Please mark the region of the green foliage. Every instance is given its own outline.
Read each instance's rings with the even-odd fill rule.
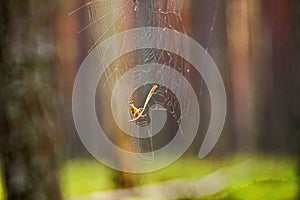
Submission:
[[[247,183],[229,188],[215,195],[199,199],[200,200],[209,199],[232,200],[243,200],[264,199],[276,200],[289,199],[296,199],[299,181],[295,179],[267,179],[265,180],[261,179],[251,181]]]
[[[5,192],[4,189],[3,177],[0,177],[0,200],[4,200],[5,193],[3,192]]]
[[[221,200],[245,200],[262,199],[269,200],[297,199],[298,191],[300,182],[299,181],[299,177],[297,177],[297,165],[296,160],[288,159],[283,158],[279,159],[261,157],[256,159],[252,167],[254,168],[258,168],[260,172],[256,177],[249,181],[239,185],[235,185],[224,190],[214,195],[204,197],[198,200],[212,200],[216,199]]]
[[[296,199],[299,182],[297,175],[297,164],[295,159],[264,157],[256,157],[251,163],[251,167],[259,169],[259,173],[252,179],[242,184],[238,184],[228,188],[216,194],[200,198],[201,200],[220,199],[225,200],[270,199],[274,200],[278,199]],[[97,161],[80,159],[65,163],[61,170],[61,184],[63,193],[65,197],[72,197],[86,195],[95,192],[113,189],[116,187],[113,182],[113,176],[115,171],[102,165]],[[185,179],[196,180],[221,168],[234,166],[242,162],[247,159],[241,157],[230,158],[219,160],[208,159],[200,160],[194,157],[187,157],[179,160],[170,166],[161,170],[154,172],[140,175],[139,180],[140,185],[155,183],[176,179],[184,178]],[[0,186],[0,200],[3,192]]]
[[[70,161],[66,163],[63,167],[61,171],[61,183],[63,195],[66,197],[86,195],[87,194],[103,190],[113,189],[114,185],[112,179],[112,175],[113,171],[110,169],[100,164],[96,161],[84,160],[73,160],[75,161]]]

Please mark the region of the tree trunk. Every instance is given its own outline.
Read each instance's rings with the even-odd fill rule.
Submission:
[[[245,0],[229,0],[226,10],[227,10],[227,28],[229,63],[231,68],[230,72],[232,85],[233,117],[233,124],[237,149],[245,153],[253,152],[255,148],[255,134],[253,134],[253,107],[251,98],[253,91],[251,79],[250,75],[252,70],[250,52],[249,53],[250,45],[250,38],[249,21],[253,16],[250,7],[249,2]]]
[[[271,81],[272,79],[272,85],[271,98],[269,103],[270,105],[270,132],[265,135],[264,142],[267,148],[273,152],[282,153],[289,153],[293,146],[290,141],[293,141],[292,134],[292,109],[291,107],[293,86],[292,83],[293,78],[292,69],[292,59],[291,52],[292,48],[291,37],[292,39],[291,29],[293,1],[287,1],[278,0],[274,1],[265,1],[265,9],[271,35],[270,34],[272,45],[271,54],[272,58],[271,62],[272,70]]]
[[[8,0],[4,0],[0,6],[1,19],[0,40],[0,81],[1,89],[0,93],[1,113],[0,123],[1,131],[1,152],[7,198],[8,200],[35,199],[42,200],[46,199],[57,200],[61,199],[57,169],[60,137],[59,132],[58,108],[57,99],[59,99],[55,92],[54,77],[54,68],[56,59],[53,32],[54,13],[55,3],[35,0],[18,0],[14,1]]]

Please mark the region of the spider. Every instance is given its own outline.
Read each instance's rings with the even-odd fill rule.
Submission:
[[[144,117],[147,115],[145,114],[144,114],[146,107],[148,104],[151,98],[158,87],[157,85],[154,85],[149,92],[144,104],[145,105],[141,108],[137,108],[134,104],[133,101],[130,101],[129,103],[129,107],[131,115],[132,120],[131,118],[130,122],[138,122],[136,121],[142,117]]]

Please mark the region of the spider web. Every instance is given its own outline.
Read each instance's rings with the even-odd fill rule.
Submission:
[[[149,156],[142,158],[149,160],[154,159],[154,151],[159,148],[172,139],[172,132],[174,132],[174,126],[178,128],[184,137],[184,133],[180,128],[180,121],[185,116],[185,112],[189,107],[189,102],[186,85],[183,84],[183,79],[190,80],[191,66],[182,58],[170,52],[164,50],[150,49],[141,49],[122,56],[110,65],[105,71],[104,77],[102,77],[99,83],[100,87],[107,90],[100,93],[98,102],[105,95],[111,96],[114,87],[126,72],[132,70],[132,75],[126,79],[130,79],[125,83],[129,83],[127,90],[137,108],[142,107],[146,97],[153,84],[147,82],[147,77],[150,73],[163,83],[158,89],[149,103],[147,107],[146,114],[157,112],[167,112],[169,116],[173,119],[173,123],[167,125],[163,135],[171,135],[154,138],[156,129],[150,124],[151,120],[150,117],[141,118],[136,124],[132,123],[132,129],[147,129],[148,138],[142,138],[138,132],[132,137],[122,137],[122,144],[115,142],[119,146],[130,151],[141,152],[147,152]],[[136,28],[145,27],[160,27],[164,29],[169,29],[187,34],[181,16],[184,4],[184,0],[87,0],[87,3],[73,12],[76,12],[81,9],[86,9],[88,13],[89,24],[83,27],[79,32],[88,30],[92,33],[93,45],[90,50],[94,49],[99,43],[115,34]],[[150,67],[142,69],[134,66],[140,65],[147,63],[159,63],[176,69],[182,76],[179,77],[162,67],[159,69]],[[118,102],[118,109],[123,110],[129,114],[129,99],[126,101]],[[212,32],[217,13],[217,8],[211,24],[207,48]],[[119,48],[127,48],[121,43],[119,44],[111,44]],[[107,127],[108,132],[115,132],[115,128]],[[98,117],[100,121],[106,117],[100,113]],[[105,108],[109,104],[105,104],[99,109],[99,113],[103,112],[100,110]],[[172,90],[162,85],[167,85],[172,83]],[[179,106],[177,98],[181,98],[183,103]],[[112,140],[120,140],[120,138],[109,137]],[[170,42],[180,42],[170,38]],[[203,82],[201,78],[200,94]],[[173,91],[181,95],[174,96]],[[99,55],[105,53],[97,50]],[[143,88],[139,85],[144,82]],[[178,49],[178,54],[182,51]],[[106,126],[112,126],[111,124]]]

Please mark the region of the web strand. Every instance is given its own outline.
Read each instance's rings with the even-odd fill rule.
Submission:
[[[130,81],[131,84],[127,86],[133,95],[139,89],[136,87],[142,83],[146,87],[150,87],[150,83],[147,79],[147,74],[153,74],[163,85],[167,85],[171,83],[176,82],[171,88],[160,87],[156,94],[157,98],[152,99],[152,104],[166,106],[165,111],[175,119],[181,133],[184,136],[180,126],[180,122],[189,106],[189,100],[187,97],[187,87],[182,85],[183,79],[189,79],[190,70],[183,59],[164,50],[149,49],[145,49],[139,52],[133,52],[127,55],[127,57],[117,60],[112,67],[106,70],[104,75],[107,81],[101,87],[107,87],[113,92],[114,85],[122,75],[124,71],[128,71],[132,70],[133,74]],[[152,5],[144,5],[143,1],[121,0],[98,0],[96,1],[87,1],[86,4],[71,12],[70,15],[75,13],[82,9],[87,9],[90,23],[82,28],[79,33],[86,30],[91,30],[94,43],[90,50],[91,51],[101,42],[107,38],[117,33],[135,28],[139,28],[142,24],[138,21],[145,17],[150,18],[143,25],[160,27],[164,29],[169,29],[187,34],[181,14],[183,9],[183,5],[184,1],[180,0],[163,0],[151,1]],[[165,68],[155,71],[151,68],[141,70],[132,65],[151,63],[158,63],[175,68],[182,76],[178,79],[175,75],[175,69],[170,75]],[[219,0],[218,0],[209,31],[207,42],[204,54],[208,55],[209,46],[218,12]],[[155,141],[153,139],[153,128],[149,125],[147,126],[149,138],[148,145],[150,149],[149,159],[154,159]],[[140,135],[137,135],[133,142],[137,152],[143,152],[143,147],[141,144]],[[178,101],[172,95],[172,90],[180,94],[178,98],[182,99],[183,105],[178,105]],[[119,102],[123,111],[129,111],[128,101]],[[96,49],[98,55],[106,55],[108,50],[102,50]],[[162,109],[156,106],[147,106],[147,110],[154,109]],[[200,90],[200,96],[201,96],[203,85],[203,79],[201,79]],[[138,94],[139,98],[143,98],[147,94]],[[125,48],[124,43],[119,45],[122,50]],[[179,42],[170,38],[170,43]],[[203,61],[204,68],[206,61],[206,55]],[[178,54],[182,51],[178,49]],[[178,106],[180,106],[180,110],[178,112]],[[148,13],[141,13],[143,11]]]

